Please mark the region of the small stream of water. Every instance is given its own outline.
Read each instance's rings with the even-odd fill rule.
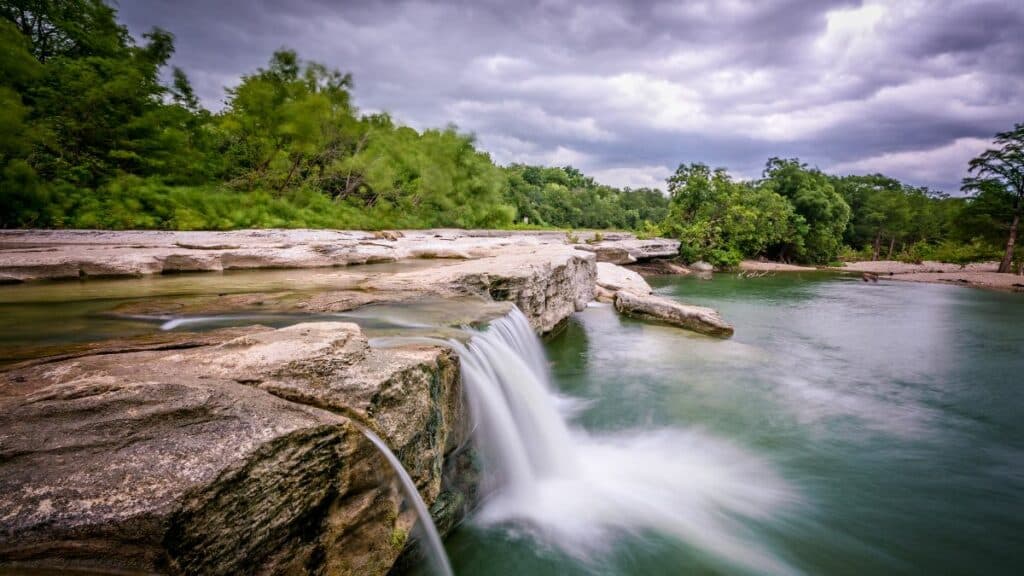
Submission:
[[[380,437],[367,428],[360,426],[360,430],[375,446],[385,458],[399,479],[406,498],[412,505],[419,521],[419,525],[425,535],[424,548],[438,576],[453,576],[453,572],[437,529],[423,500],[418,491],[414,482],[397,457]]]

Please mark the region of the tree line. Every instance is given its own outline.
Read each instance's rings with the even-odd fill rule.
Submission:
[[[719,266],[733,266],[744,258],[763,257],[784,262],[821,263],[866,259],[935,260],[960,263],[998,259],[1002,273],[1020,265],[1023,254],[1014,251],[1024,195],[1024,124],[1017,124],[1014,129],[996,135],[993,147],[971,161],[961,189],[969,195],[958,196],[906,184],[881,174],[841,176],[829,175],[796,159],[769,159],[760,180],[735,182],[724,168],[712,169],[701,163],[682,164],[668,180],[669,212],[658,231],[682,240],[682,257],[687,260],[704,260]]]
[[[749,256],[818,264],[841,258],[938,258],[961,260],[996,257],[1020,219],[1022,126],[997,138],[1000,148],[972,163],[966,199],[910,186],[882,175],[833,177],[793,159],[770,159],[759,181],[735,181],[725,170],[684,163],[667,181],[667,190],[618,188],[600,184],[573,167],[499,166],[456,127],[419,131],[398,124],[387,114],[363,114],[352,104],[352,77],[283,49],[227,91],[224,109],[215,113],[203,108],[183,70],[166,68],[175,48],[173,34],[153,28],[137,42],[117,20],[116,10],[101,0],[5,0],[0,3],[0,227],[214,229],[257,227],[416,228],[447,226],[473,228],[528,227],[623,229],[681,238],[684,259],[729,265]]]

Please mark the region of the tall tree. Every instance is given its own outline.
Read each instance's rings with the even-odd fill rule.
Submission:
[[[674,174],[667,179],[668,189],[671,197],[668,215],[662,225],[662,231],[681,240],[680,255],[686,261],[704,260],[718,266],[734,266],[743,258],[761,255],[770,246],[784,244],[801,245],[797,232],[803,220],[794,213],[792,205],[780,195],[764,187],[756,187],[744,182],[734,182],[724,169],[711,169],[705,163],[681,164]]]
[[[835,189],[827,176],[817,169],[811,168],[797,159],[770,158],[767,163],[760,186],[765,189],[778,194],[790,201],[797,215],[801,216],[805,225],[800,227],[801,243],[792,242],[781,244],[778,248],[778,259],[785,261],[792,259],[822,263],[831,261],[838,254],[850,215],[850,208],[842,197]]]
[[[970,192],[983,193],[989,190],[1000,189],[1012,196],[1012,210],[1004,255],[999,267],[999,272],[1010,273],[1024,198],[1024,123],[1018,123],[1012,130],[998,133],[994,139],[995,148],[988,149],[969,163],[969,176],[963,180],[962,190]]]

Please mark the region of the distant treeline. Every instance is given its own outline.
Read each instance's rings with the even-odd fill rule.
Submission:
[[[351,103],[352,77],[282,50],[226,93],[226,106],[216,114],[203,109],[182,69],[165,69],[175,47],[172,34],[154,28],[139,46],[116,20],[116,11],[101,0],[7,0],[0,3],[0,227],[210,229],[261,227],[400,228],[447,227],[485,228],[528,227],[619,229],[676,236],[684,241],[683,258],[725,265],[756,256],[807,262],[828,262],[840,257],[882,257],[972,259],[997,255],[1015,209],[1013,191],[989,178],[977,181],[975,199],[954,198],[881,176],[833,177],[794,160],[770,159],[761,181],[741,182],[701,164],[683,164],[668,180],[668,195],[654,189],[621,189],[599,184],[572,167],[498,166],[455,127],[420,132],[394,123],[387,114],[361,114]]]
[[[898,259],[912,261],[933,259],[960,263],[1001,259],[1009,228],[1016,209],[1014,195],[1002,187],[986,184],[971,197],[957,196],[913,186],[879,174],[863,176],[832,176],[793,159],[769,159],[760,181],[734,181],[723,168],[714,170],[703,164],[682,164],[668,180],[670,211],[657,232],[682,239],[682,256],[688,260],[705,260],[717,265],[732,265],[744,258],[761,257],[788,262],[827,263],[842,260]]]

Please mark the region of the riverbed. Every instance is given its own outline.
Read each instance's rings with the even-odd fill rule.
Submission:
[[[734,339],[723,341],[622,318],[609,306],[592,304],[545,344],[554,383],[581,454],[607,458],[606,466],[583,463],[591,473],[639,479],[622,489],[642,509],[675,517],[648,522],[601,514],[608,501],[594,501],[581,510],[559,501],[548,507],[549,516],[533,511],[498,522],[479,517],[465,524],[445,542],[457,575],[575,574],[1016,574],[1024,559],[1024,324],[1024,303],[1018,296],[935,285],[888,282],[873,284],[826,273],[796,273],[756,279],[717,274],[712,281],[675,277],[650,278],[657,294],[716,308],[737,327]],[[567,497],[616,482],[592,476],[568,491]],[[620,460],[647,470],[620,470]],[[646,500],[662,497],[663,507]]]

